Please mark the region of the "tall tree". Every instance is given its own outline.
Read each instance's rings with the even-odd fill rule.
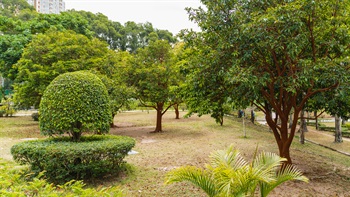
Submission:
[[[21,107],[38,106],[42,95],[44,91],[51,81],[60,74],[67,72],[71,72],[81,70],[95,70],[102,73],[110,73],[113,68],[113,62],[111,57],[115,53],[107,48],[107,44],[96,39],[90,39],[83,35],[77,34],[72,31],[67,31],[59,32],[52,30],[44,34],[39,34],[34,37],[32,41],[25,49],[21,58],[16,65],[15,65],[19,72],[15,80],[15,100]]]
[[[138,50],[132,63],[129,75],[129,82],[135,89],[136,97],[144,106],[154,108],[157,112],[157,120],[154,132],[162,132],[162,116],[166,113],[168,109],[174,105],[174,101],[170,100],[173,98],[171,88],[172,87],[177,85],[177,71],[175,68],[173,58],[173,53],[171,45],[165,40],[150,41],[149,46]]]
[[[350,40],[349,31],[350,23],[349,18],[349,1],[326,0],[312,1],[295,0],[289,1],[269,0],[265,1],[255,0],[217,0],[213,1],[201,0],[207,8],[189,9],[190,19],[196,22],[202,29],[201,33],[187,32],[185,39],[192,46],[205,55],[201,58],[206,59],[197,65],[202,77],[197,78],[201,81],[208,78],[215,78],[225,73],[225,89],[230,92],[231,99],[238,103],[246,104],[250,102],[265,113],[266,120],[272,131],[278,146],[280,156],[286,158],[288,163],[292,162],[290,155],[290,147],[295,134],[299,113],[303,108],[305,103],[312,95],[332,89],[338,86],[340,80],[348,74],[349,52],[349,44]],[[292,128],[288,131],[288,117],[293,109],[294,113]],[[275,118],[271,117],[272,111],[276,114]],[[204,91],[208,87],[203,86],[200,90]],[[207,56],[211,53],[215,53],[212,57]]]
[[[0,15],[3,16],[11,17],[19,15],[23,10],[34,10],[34,7],[28,4],[29,3],[25,0],[0,0]]]

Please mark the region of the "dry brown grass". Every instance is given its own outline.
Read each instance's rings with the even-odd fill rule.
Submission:
[[[163,119],[163,126],[164,132],[156,134],[148,133],[154,129],[155,121],[155,113],[151,111],[148,115],[146,112],[121,113],[117,115],[115,122],[119,127],[112,130],[110,133],[131,136],[137,138],[137,144],[134,150],[138,151],[139,154],[128,156],[127,160],[134,168],[134,172],[130,175],[122,179],[121,185],[127,192],[129,196],[203,196],[202,192],[187,183],[168,185],[164,185],[165,174],[171,169],[179,166],[188,165],[203,166],[208,160],[208,156],[212,151],[226,148],[231,144],[238,148],[244,156],[248,159],[252,157],[257,146],[262,151],[277,152],[277,147],[273,136],[265,126],[259,126],[248,123],[246,129],[248,137],[244,139],[243,128],[239,119],[229,117],[225,119],[224,127],[217,125],[213,119],[208,116],[204,116],[200,118],[195,116],[185,119],[175,120],[173,112],[167,112]],[[296,139],[292,147],[291,154],[294,162],[312,181],[308,184],[296,182],[287,183],[275,190],[272,196],[321,196],[350,195],[349,191],[345,188],[350,187],[350,158],[311,144],[300,145]],[[336,147],[347,146],[345,144],[333,145]]]
[[[252,157],[257,146],[262,151],[277,152],[277,146],[273,136],[265,126],[246,124],[247,138],[244,137],[241,120],[230,117],[225,118],[224,126],[217,125],[213,119],[208,116],[199,117],[195,116],[185,119],[176,120],[174,112],[170,111],[166,113],[163,119],[163,133],[150,133],[155,127],[155,111],[145,112],[126,112],[118,114],[115,119],[115,124],[119,127],[111,129],[111,134],[127,135],[135,138],[137,142],[135,149],[139,154],[129,155],[126,159],[129,164],[129,172],[120,177],[109,177],[92,183],[96,185],[120,185],[127,194],[127,196],[134,197],[140,196],[144,197],[163,196],[205,196],[200,190],[187,183],[164,185],[165,175],[168,171],[179,166],[188,165],[204,166],[210,153],[215,150],[224,149],[233,144],[248,160]],[[342,155],[309,143],[302,145],[295,139],[291,149],[291,154],[293,161],[304,173],[310,180],[309,184],[298,182],[291,182],[284,184],[276,189],[271,196],[350,196],[350,157]],[[40,137],[37,124],[28,117],[17,117],[10,120],[0,119],[1,145],[8,144],[8,139],[12,140],[10,144],[21,140],[21,138]],[[328,141],[335,148],[344,148],[350,147],[350,141],[342,144],[332,144],[333,139],[328,136],[320,136],[322,140]],[[9,155],[9,151],[6,147],[1,150],[3,156]],[[309,132],[305,135],[308,139]],[[313,134],[317,137],[317,133]]]

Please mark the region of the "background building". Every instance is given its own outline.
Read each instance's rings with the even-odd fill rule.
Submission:
[[[52,14],[52,13],[57,14],[63,11],[65,11],[65,2],[62,0],[27,0],[27,1],[30,5],[34,6],[37,12],[41,13]]]

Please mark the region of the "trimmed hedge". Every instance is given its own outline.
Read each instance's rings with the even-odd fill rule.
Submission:
[[[110,128],[110,123],[112,120],[112,115],[109,103],[109,99],[107,89],[100,79],[95,75],[86,71],[76,71],[78,72],[65,73],[60,75],[54,79],[46,89],[42,97],[39,109],[40,117],[40,130],[42,134],[52,136],[57,135],[61,135],[68,132],[72,137],[74,141],[79,141],[82,133],[108,133]]]
[[[123,136],[99,135],[97,136],[82,136],[80,142],[72,142],[69,137],[56,138],[52,138],[41,140],[27,141],[14,145],[11,149],[11,153],[15,161],[21,164],[29,164],[32,171],[36,174],[46,170],[45,176],[51,181],[60,183],[74,179],[78,180],[90,178],[100,177],[109,173],[117,172],[120,168],[124,158],[135,145],[135,140],[129,137]]]

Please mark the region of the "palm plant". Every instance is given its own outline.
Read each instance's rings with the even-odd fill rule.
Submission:
[[[254,196],[258,188],[262,197],[267,196],[274,188],[283,183],[290,180],[298,180],[308,182],[308,179],[297,169],[293,165],[288,165],[281,168],[286,159],[280,157],[276,154],[263,152],[258,155],[255,154],[253,161],[249,163],[240,155],[239,151],[233,149],[232,145],[226,150],[221,150],[213,152],[210,156],[210,163],[206,165],[206,169],[202,169],[194,166],[184,166],[171,171],[167,175],[166,183],[168,184],[176,182],[188,181],[202,189],[209,197],[236,196]]]

